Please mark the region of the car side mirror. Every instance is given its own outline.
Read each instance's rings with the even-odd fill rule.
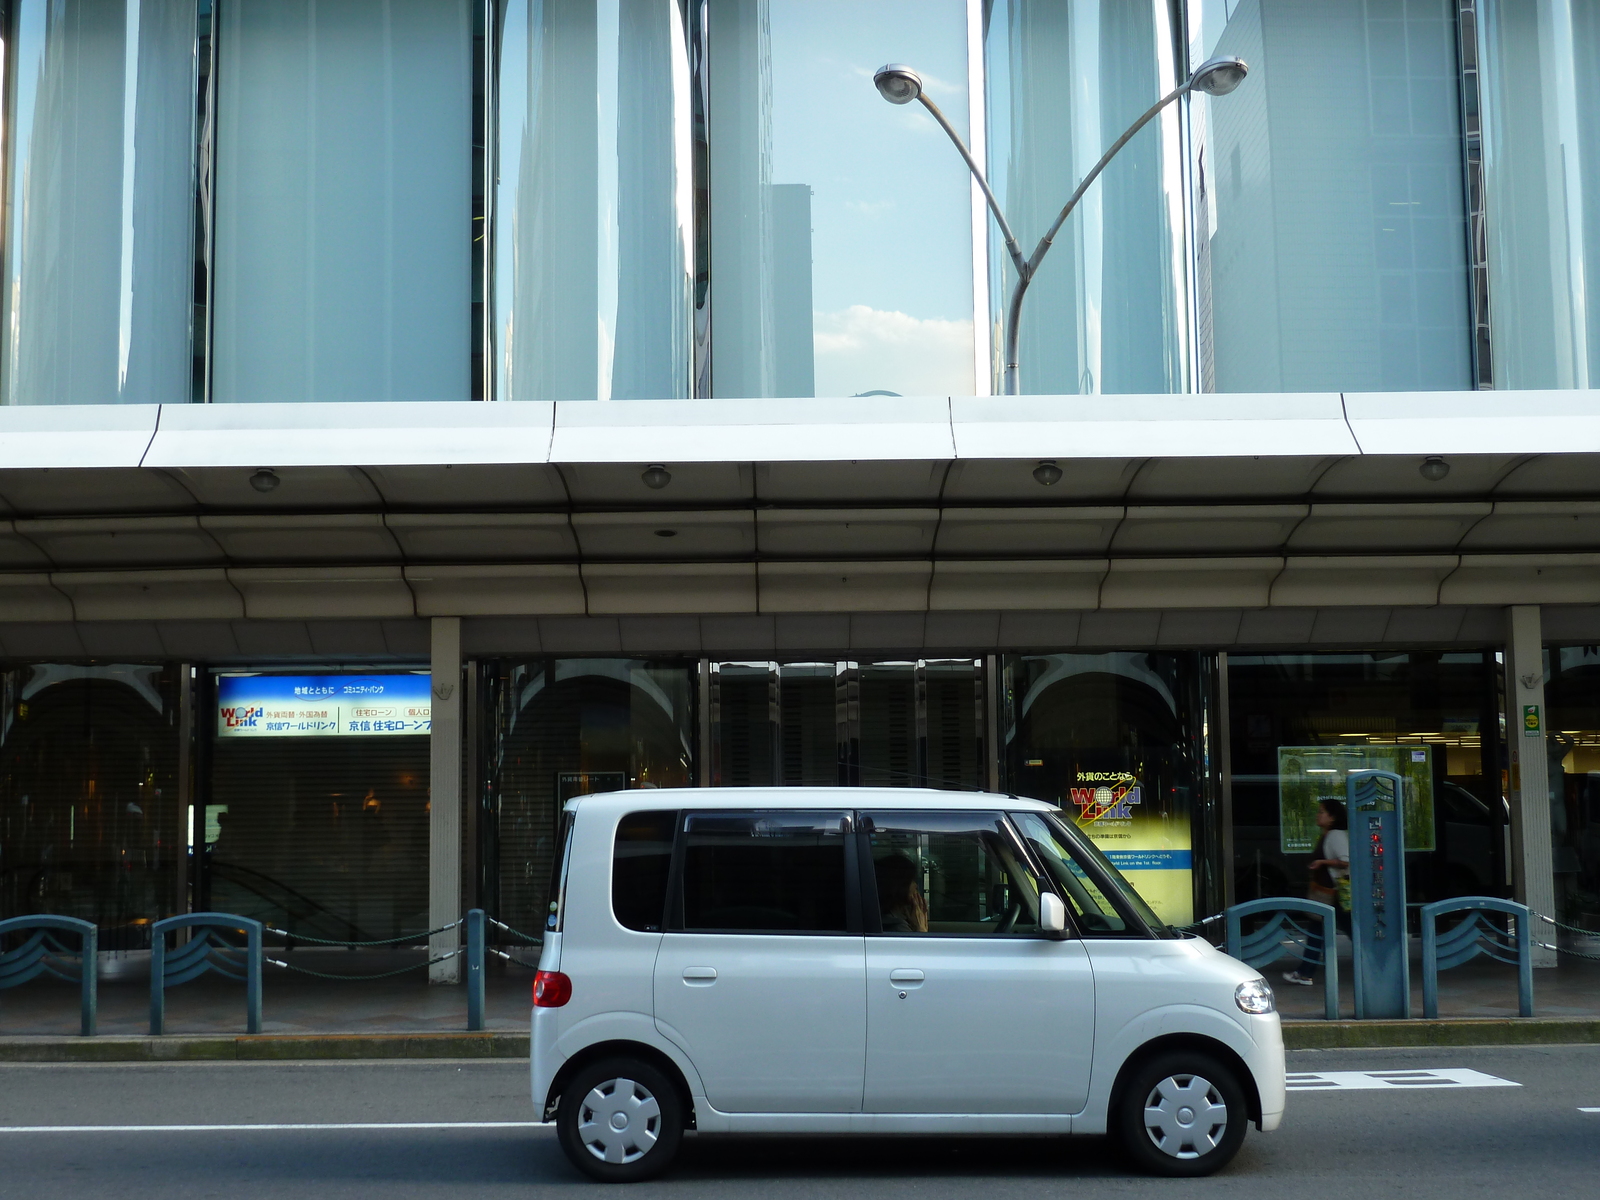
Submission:
[[[1066,928],[1066,912],[1064,903],[1060,897],[1053,893],[1045,892],[1040,894],[1040,930],[1047,934],[1062,934]]]

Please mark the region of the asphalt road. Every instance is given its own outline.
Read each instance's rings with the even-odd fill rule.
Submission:
[[[1594,1197],[1600,1175],[1600,1114],[1579,1111],[1600,1105],[1600,1046],[1491,1049],[1296,1052],[1290,1072],[1385,1071],[1465,1068],[1519,1083],[1517,1088],[1342,1090],[1292,1094],[1284,1126],[1271,1136],[1251,1132],[1233,1165],[1208,1180],[1175,1182],[1131,1176],[1103,1139],[691,1139],[668,1177],[627,1191],[633,1195],[809,1197],[1021,1198],[1059,1186],[1077,1197],[1239,1193],[1241,1185],[1326,1200],[1342,1197]],[[31,1130],[0,1133],[0,1196],[6,1200],[223,1197],[232,1200],[344,1197],[538,1197],[600,1193],[565,1164],[548,1127],[242,1129],[36,1132],[32,1126],[71,1126],[525,1122],[531,1118],[525,1063],[361,1063],[0,1066],[0,1128]]]

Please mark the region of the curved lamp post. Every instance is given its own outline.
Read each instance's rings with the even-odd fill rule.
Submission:
[[[996,219],[1018,276],[1008,308],[1005,329],[1005,395],[1020,395],[1018,352],[1020,307],[1027,290],[1055,236],[1091,184],[1126,143],[1165,107],[1193,90],[1220,97],[1231,92],[1245,79],[1249,68],[1241,58],[1225,57],[1206,61],[1183,84],[1160,99],[1127,128],[1086,175],[1032,253],[1026,259],[984,175],[959,134],[938,107],[925,95],[920,74],[904,64],[888,64],[874,74],[874,84],[885,99],[896,106],[920,100],[948,135],[970,169]]]

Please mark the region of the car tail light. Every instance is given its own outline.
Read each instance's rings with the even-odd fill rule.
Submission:
[[[538,1007],[559,1007],[564,1005],[570,1000],[572,993],[572,983],[570,977],[560,972],[539,970],[536,975],[533,985],[533,1006]]]

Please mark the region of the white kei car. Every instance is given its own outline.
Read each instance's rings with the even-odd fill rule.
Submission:
[[[631,790],[570,800],[534,998],[531,1045],[532,1101],[574,1164],[595,1179],[618,1182],[653,1177],[671,1162],[687,1129],[710,1134],[1114,1134],[1138,1166],[1165,1175],[1206,1175],[1233,1158],[1251,1121],[1263,1132],[1278,1126],[1285,1103],[1284,1047],[1272,992],[1255,970],[1163,925],[1108,861],[1049,804],[1002,795],[864,788]]]

